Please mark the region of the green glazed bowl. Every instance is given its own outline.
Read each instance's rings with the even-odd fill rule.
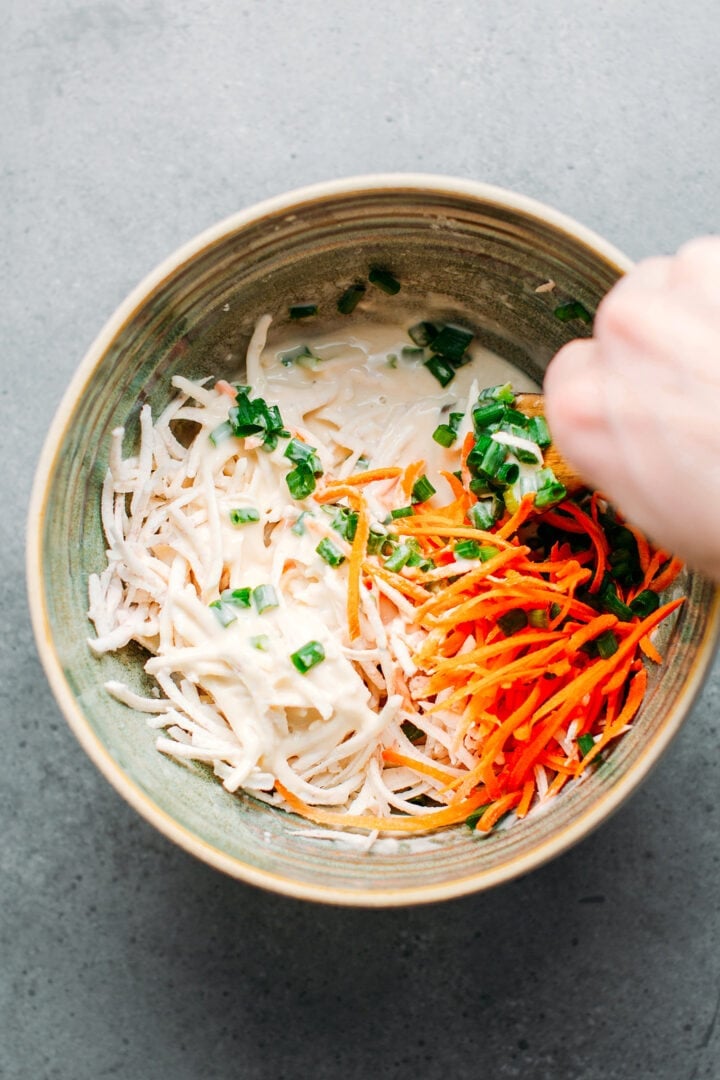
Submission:
[[[579,299],[590,311],[631,263],[602,239],[558,213],[519,195],[468,181],[421,175],[386,175],[330,182],[272,199],[221,222],[176,252],[141,284],[110,319],[80,365],[51,426],[38,467],[31,503],[28,548],[30,604],[40,655],[60,707],[86,752],[127,801],[169,838],[208,863],[245,881],[299,898],[374,907],[434,901],[485,889],[528,871],[568,848],[611,814],[649,772],[686,717],[712,659],[718,633],[718,592],[701,576],[686,572],[680,585],[688,598],[660,642],[667,661],[654,673],[638,719],[603,767],[520,824],[479,839],[463,825],[429,837],[382,843],[368,852],[300,834],[308,824],[243,795],[229,795],[203,766],[183,766],[157,752],[145,717],[113,700],[102,687],[111,678],[148,691],[140,649],[94,659],[86,645],[92,629],[86,617],[88,574],[103,566],[100,494],[113,427],[125,425],[132,440],[141,405],[149,401],[155,415],[171,397],[171,375],[237,377],[254,321],[265,312],[286,313],[290,304],[310,297],[330,300],[374,263],[392,268],[409,295],[441,294],[451,308],[472,311],[480,340],[540,382],[549,358],[576,330],[552,316],[562,299]],[[548,278],[557,284],[552,293],[535,291]]]

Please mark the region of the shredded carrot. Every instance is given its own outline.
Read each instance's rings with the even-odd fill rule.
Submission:
[[[682,569],[684,564],[678,558],[673,558],[664,570],[651,580],[649,587],[655,591],[660,592],[669,587],[674,581]]]
[[[341,480],[335,481],[330,480],[326,482],[326,488],[347,486],[349,487],[362,486],[379,481],[398,478],[404,471],[398,467],[388,467],[357,472]]]
[[[214,387],[217,391],[231,397],[234,403],[238,392],[236,387],[232,386],[230,383],[223,379],[219,379],[215,383]]]
[[[653,662],[657,664],[662,663],[663,658],[651,640],[649,636],[646,636],[640,639],[639,646],[645,656]]]
[[[347,827],[388,832],[425,832],[464,821],[471,813],[485,802],[487,797],[484,792],[477,792],[465,800],[459,801],[439,810],[431,810],[415,816],[394,815],[390,817],[380,817],[373,815],[353,815],[308,805],[291,792],[281,782],[275,781],[275,787],[292,811],[318,824],[339,827]]]
[[[508,538],[518,531],[521,525],[525,522],[532,512],[534,507],[535,493],[529,493],[523,497],[517,510],[497,531],[497,537],[504,539]]]
[[[522,795],[522,791],[514,791],[501,796],[498,800],[489,806],[479,819],[476,828],[481,831],[489,831],[499,820],[506,813],[520,802]]]
[[[401,753],[392,748],[385,748],[382,753],[383,760],[389,765],[404,766],[424,775],[429,776],[449,786],[457,779],[454,774],[436,765],[431,765],[421,759],[417,759]]]
[[[421,459],[408,465],[403,471],[402,476],[401,484],[404,495],[408,498],[410,498],[414,484],[419,478],[425,467],[425,461]]]
[[[358,511],[358,518],[355,536],[353,540],[348,570],[347,603],[348,633],[351,641],[360,636],[360,581],[363,562],[365,558],[368,539],[370,522],[364,503],[360,503]]]
[[[524,818],[527,814],[530,808],[531,803],[535,793],[535,781],[532,779],[525,782],[523,786],[521,798],[516,808],[516,816],[520,819]]]

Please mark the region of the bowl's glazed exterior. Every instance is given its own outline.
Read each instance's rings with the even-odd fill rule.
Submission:
[[[223,221],[174,254],[136,289],[103,329],[83,361],[51,426],[37,471],[29,518],[28,571],[31,610],[41,658],[62,711],[86,751],[118,791],[161,832],[205,861],[238,878],[289,895],[327,902],[374,906],[428,902],[487,888],[534,868],[580,839],[616,809],[650,770],[685,719],[713,657],[719,627],[718,593],[703,577],[688,573],[683,584],[688,600],[664,635],[665,665],[651,680],[647,697],[635,725],[593,775],[518,826],[481,839],[461,825],[437,837],[403,841],[366,852],[298,834],[299,821],[245,796],[230,796],[204,767],[185,767],[157,752],[145,718],[112,699],[102,688],[106,679],[122,678],[139,688],[147,686],[139,650],[95,660],[88,649],[87,576],[102,567],[104,547],[99,510],[111,429],[124,423],[131,440],[141,404],[149,400],[155,414],[171,396],[171,375],[237,377],[254,321],[265,311],[283,313],[293,301],[334,296],[374,264],[390,267],[412,294],[440,293],[476,316],[479,339],[539,380],[549,358],[574,332],[552,315],[559,298],[578,298],[591,311],[630,262],[589,230],[533,201],[493,187],[441,177],[394,174],[332,182],[273,199]],[[549,278],[557,284],[552,295],[534,290]]]

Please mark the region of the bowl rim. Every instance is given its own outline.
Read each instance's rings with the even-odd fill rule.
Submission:
[[[558,229],[612,264],[621,275],[632,267],[632,261],[608,241],[574,219],[530,197],[495,185],[451,176],[420,173],[382,173],[347,177],[305,186],[259,202],[231,214],[184,243],[152,269],[116,308],[87,350],[62,397],[49,428],[37,464],[28,510],[26,565],[29,606],[38,653],[58,706],[82,747],[111,785],[142,817],[181,848],[231,877],[293,898],[346,906],[385,907],[435,902],[482,891],[519,877],[566,851],[606,820],[645,779],[681,727],[702,687],[720,636],[720,588],[714,588],[707,629],[682,689],[667,719],[623,777],[571,822],[526,853],[519,853],[496,867],[437,884],[417,886],[341,888],[300,881],[249,865],[202,839],[163,810],[128,775],[91,728],[66,679],[52,638],[42,574],[42,535],[50,484],[61,441],[74,409],[99,362],[140,306],[184,265],[243,227],[282,213],[298,212],[314,203],[338,197],[385,191],[465,197],[522,213],[526,217]]]

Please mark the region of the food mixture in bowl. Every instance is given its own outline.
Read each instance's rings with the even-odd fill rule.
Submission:
[[[274,336],[271,316],[261,317],[249,346],[243,382],[172,380],[178,395],[158,417],[142,406],[139,448],[123,458],[123,429],[116,430],[102,500],[108,566],[90,579],[91,648],[99,655],[137,642],[151,653],[145,669],[157,682],[157,696],[142,697],[119,681],[106,684],[116,698],[150,715],[163,753],[209,764],[229,792],[244,791],[329,828],[407,835],[465,822],[482,833],[523,818],[594,767],[631,724],[646,691],[648,666],[662,663],[651,633],[683,600],[664,596],[682,568],[675,558],[654,549],[595,492],[571,498],[542,460],[551,439],[542,418],[527,418],[515,408],[515,391],[537,389],[512,366],[477,345],[468,326],[398,307],[397,323],[378,322],[366,308],[365,287],[355,286],[340,297],[336,322],[322,324],[313,303],[292,308],[289,330]],[[387,293],[398,291],[392,275],[379,271],[370,280]],[[582,305],[565,305],[558,317],[583,318]]]

